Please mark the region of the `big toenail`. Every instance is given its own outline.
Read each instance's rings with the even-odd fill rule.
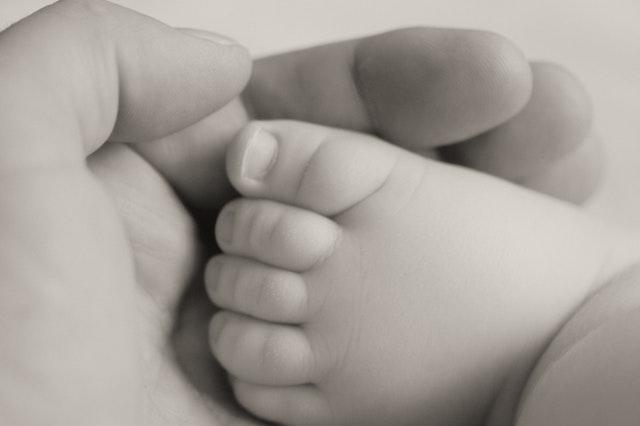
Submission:
[[[235,211],[232,209],[225,209],[220,215],[218,219],[217,230],[217,234],[219,242],[230,245],[233,241],[233,237],[235,224]]]
[[[247,147],[242,162],[242,176],[249,179],[256,180],[263,180],[275,163],[278,151],[278,142],[274,135],[261,127],[257,126],[249,135]]]

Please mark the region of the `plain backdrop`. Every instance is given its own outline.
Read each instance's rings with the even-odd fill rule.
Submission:
[[[486,29],[502,33],[517,43],[531,59],[553,60],[568,67],[582,80],[592,95],[596,116],[596,126],[605,142],[608,167],[603,184],[588,206],[594,213],[640,229],[640,15],[640,0],[336,0],[115,0],[116,3],[132,8],[175,26],[204,28],[232,36],[250,48],[256,56],[408,26],[423,25]],[[52,1],[43,0],[0,0],[0,25],[6,26]]]

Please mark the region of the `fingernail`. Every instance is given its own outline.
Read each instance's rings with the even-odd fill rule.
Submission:
[[[233,236],[235,221],[235,211],[232,209],[225,209],[220,215],[218,219],[217,228],[217,233],[218,241],[224,244],[229,245],[233,242]]]
[[[246,150],[242,162],[242,177],[254,180],[263,180],[269,172],[275,163],[278,152],[278,142],[273,134],[260,127],[256,127],[249,135]]]
[[[210,260],[207,266],[206,283],[207,292],[211,299],[215,294],[219,286],[221,271],[222,265],[220,261],[214,258],[215,259]]]
[[[216,345],[220,337],[223,328],[226,322],[226,315],[222,315],[218,314],[212,320],[210,324],[209,335],[210,341],[212,346]]]
[[[180,28],[180,31],[196,37],[202,39],[218,44],[226,46],[235,46],[240,44],[235,40],[219,34],[205,30],[188,28]]]

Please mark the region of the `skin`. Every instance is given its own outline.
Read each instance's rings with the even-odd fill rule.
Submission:
[[[167,288],[175,288],[173,282],[187,282],[177,288],[181,293],[189,284],[193,288],[181,302],[179,319],[171,333],[178,361],[198,390],[223,403],[223,412],[236,410],[225,383],[224,374],[217,365],[211,363],[205,337],[207,324],[215,308],[204,302],[199,280],[191,278],[201,267],[193,264],[187,254],[196,250],[212,253],[198,243],[210,245],[207,219],[236,194],[228,183],[224,171],[224,154],[226,145],[248,120],[248,110],[259,116],[290,116],[372,131],[376,113],[364,108],[365,99],[386,96],[375,93],[367,95],[339,90],[327,93],[321,88],[360,85],[375,91],[378,84],[354,82],[347,65],[358,59],[353,54],[357,47],[364,44],[369,55],[380,56],[380,68],[393,68],[393,62],[388,63],[381,46],[388,44],[387,35],[330,45],[259,60],[243,101],[238,100],[193,126],[168,137],[149,143],[135,145],[136,155],[127,146],[106,150],[109,161],[89,161],[99,177],[111,187],[133,241],[150,241],[155,249],[151,254],[143,243],[134,252],[137,264],[149,266],[141,269],[149,276],[141,285],[152,285],[150,290],[156,299],[159,292],[166,298],[170,311],[178,303],[176,293],[165,294]],[[554,65],[532,66],[533,87],[529,88],[528,72],[521,62],[519,76],[508,77],[524,86],[501,94],[513,107],[512,111],[497,110],[465,126],[478,132],[510,116],[514,117],[495,127],[485,139],[491,144],[491,133],[509,125],[522,130],[523,134],[511,132],[513,143],[524,146],[533,146],[528,155],[513,158],[515,167],[518,162],[527,163],[554,142],[581,147],[589,145],[581,140],[591,127],[589,115],[583,116],[581,111],[589,111],[589,104],[577,110],[571,103],[562,101],[566,93],[582,92],[582,99],[587,100],[581,85],[565,71]],[[552,192],[560,198],[581,201],[593,191],[599,175],[599,157],[592,155],[593,151],[575,161],[571,149],[567,154],[563,151],[548,163],[562,165],[563,176],[554,176],[545,169],[533,170],[548,181],[538,185],[539,191]],[[484,35],[486,43],[475,46],[484,53],[477,55],[495,57],[497,64],[505,61],[501,56],[510,55],[510,62],[522,61],[522,56],[514,47],[506,48],[504,40],[494,35]],[[566,117],[566,121],[548,122],[549,114],[541,115],[538,108],[517,108],[528,102],[529,91],[550,93],[545,98],[547,109]],[[205,232],[197,243],[191,240],[196,225],[161,178],[166,179],[198,217],[204,217]],[[461,83],[435,81],[434,86],[461,86],[450,101],[452,108],[467,108],[470,103],[458,100],[464,94],[473,94],[475,103],[482,103],[483,93],[469,92]],[[505,78],[503,67],[486,68],[486,61],[464,63],[489,82]],[[393,43],[434,42],[419,31],[390,33]],[[418,108],[427,116],[437,102],[426,94],[420,103],[396,107],[395,116],[402,116],[406,110]],[[424,49],[406,53],[421,61],[445,61],[439,66],[448,67],[458,63]],[[564,136],[558,141],[547,139],[533,141],[526,135],[539,127],[558,128],[557,133]],[[339,117],[331,115],[333,109],[317,107],[343,93],[348,94],[339,104],[350,105]],[[284,84],[303,72],[313,73],[299,91]],[[286,94],[258,107],[256,100],[271,94],[268,90]],[[148,211],[163,211],[166,222],[152,218],[153,227],[148,226]],[[425,77],[419,72],[402,76],[420,87]],[[467,45],[480,34],[463,32],[457,38]],[[453,147],[457,123],[453,123],[450,136],[443,136],[442,141]],[[577,189],[564,187],[567,178],[587,184]],[[426,147],[421,153],[431,157],[438,156],[441,149]],[[331,64],[315,76],[312,71],[317,62]],[[496,148],[494,163],[509,163],[512,158],[502,158]],[[451,50],[449,44],[442,42],[441,50]],[[151,185],[160,189],[154,193],[148,190]],[[446,134],[446,129],[428,131]],[[576,167],[563,166],[572,160]],[[326,101],[316,102],[319,97],[326,96]],[[424,122],[416,116],[412,123]],[[474,146],[473,137],[466,145]],[[600,141],[592,138],[597,148]],[[464,116],[475,117],[470,111]],[[347,121],[337,124],[339,118]],[[154,167],[149,167],[141,157]]]
[[[17,425],[49,424],[56,425],[94,424],[114,425],[161,424],[168,421],[154,396],[170,390],[177,398],[177,408],[193,402],[193,416],[210,419],[211,413],[176,368],[157,370],[168,354],[158,333],[169,322],[155,312],[150,297],[139,283],[130,242],[111,197],[86,166],[86,158],[108,138],[120,141],[152,140],[188,126],[224,105],[242,89],[250,74],[250,59],[243,47],[218,45],[183,33],[106,2],[65,1],[42,10],[1,33],[0,46],[6,64],[2,67],[2,152],[1,169],[2,195],[0,221],[5,241],[2,247],[2,299],[5,331],[0,350],[3,354],[1,395],[3,421]],[[198,84],[183,80],[189,74]]]
[[[636,266],[623,272],[586,302],[563,327],[539,361],[528,382],[517,415],[517,425],[594,425],[602,424],[631,425],[637,423],[640,413],[635,401],[638,389],[637,376],[637,358],[638,342],[637,333],[639,322],[640,291],[637,284],[640,277],[640,268]]]
[[[623,233],[565,204],[470,170],[426,159],[371,137],[298,122],[258,122],[248,127],[228,149],[227,168],[230,180],[243,197],[226,204],[216,222],[216,236],[223,253],[210,260],[205,281],[212,301],[223,309],[211,321],[210,340],[213,353],[229,373],[236,397],[243,406],[261,418],[285,425],[479,425],[513,425],[519,399],[529,373],[558,330],[584,301],[640,258],[637,244]],[[543,417],[548,422],[534,423],[528,418],[543,413],[534,406],[522,414],[523,424],[564,424],[561,420],[588,418],[571,416],[572,397],[563,398],[559,386],[564,380],[551,369],[532,390],[535,402],[561,407]],[[612,322],[615,343],[627,354],[638,345],[627,337],[635,328]],[[627,410],[605,419],[637,419],[637,410]],[[616,375],[622,377],[638,362],[628,360]],[[558,361],[566,366],[581,355],[569,354]],[[571,346],[571,337],[561,336],[553,344]],[[614,377],[604,386],[618,391]],[[594,396],[602,392],[595,385],[590,388]],[[557,360],[557,348],[546,356]],[[637,283],[637,272],[627,286]],[[565,417],[554,416],[565,407]],[[542,359],[541,370],[551,362]],[[638,309],[634,299],[627,304]]]
[[[224,148],[250,119],[294,119],[378,135],[418,153],[480,170],[574,203],[583,203],[597,187],[602,168],[601,141],[593,132],[590,100],[583,86],[570,72],[555,64],[539,62],[528,63],[521,52],[507,40],[498,35],[481,31],[418,28],[404,30],[282,54],[256,61],[253,75],[242,98],[190,128],[153,143],[137,145],[136,150],[168,179],[190,206],[214,212],[235,195],[224,174]],[[403,63],[414,64],[410,68],[398,65]],[[581,183],[572,186],[567,181]]]
[[[201,324],[206,323],[211,309],[198,291],[186,291],[201,281],[202,259],[208,249],[206,234],[199,232],[195,218],[200,210],[213,211],[232,195],[219,166],[226,143],[248,118],[239,101],[221,108],[240,93],[250,74],[249,58],[243,48],[217,44],[190,36],[130,11],[100,0],[67,0],[56,3],[0,33],[0,51],[3,57],[0,140],[3,154],[0,162],[2,249],[0,253],[4,336],[1,350],[6,360],[0,372],[1,417],[14,424],[233,425],[261,423],[242,412],[231,400],[222,370],[210,361]],[[375,91],[380,78],[359,72],[358,91],[347,104],[361,106],[343,111],[347,125],[393,137],[396,131],[378,120],[380,114],[402,118],[409,110],[431,112],[436,102],[452,103],[469,122],[431,130],[420,127],[405,140],[397,133],[399,143],[407,143],[423,134],[439,135],[436,144],[457,142],[459,125],[464,124],[465,138],[509,124],[509,118],[524,116],[532,127],[545,121],[524,109],[531,92],[531,72],[519,52],[501,37],[485,35],[475,44],[469,33],[414,30],[295,53],[260,61],[245,97],[248,109],[265,116],[281,116],[304,110],[303,119],[339,125],[306,96],[330,83],[339,86],[351,78],[346,65],[371,56],[382,70],[389,59],[381,47],[423,40],[403,53],[417,62],[432,62],[445,70],[462,62],[490,82],[494,73],[519,83],[497,95],[496,108],[482,101],[487,93],[470,91],[463,81],[448,81],[455,88],[450,97],[437,78],[449,73],[421,74],[420,70],[397,70],[416,87],[435,86],[439,101],[423,93],[406,105],[393,100],[387,90]],[[312,76],[299,92],[287,87],[281,76],[296,74],[320,59],[336,66],[330,72]],[[454,62],[423,47],[430,44],[439,53],[450,50],[452,39],[477,48],[477,55],[460,55]],[[284,94],[271,108],[257,106],[267,87],[280,88]],[[478,115],[464,109],[480,102],[488,115]],[[380,112],[367,106],[370,99],[388,108]],[[426,121],[416,114],[407,117],[409,124]],[[559,184],[552,179],[539,189],[556,188]],[[487,57],[500,59],[493,68],[490,61],[474,62]],[[504,54],[514,66],[503,69]],[[570,124],[567,134],[583,133]],[[531,129],[524,127],[520,142]],[[495,162],[510,161],[497,156]]]

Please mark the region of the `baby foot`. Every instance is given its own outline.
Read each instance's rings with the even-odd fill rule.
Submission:
[[[288,425],[454,425],[480,424],[495,408],[495,400],[505,401],[511,411],[533,362],[560,325],[584,298],[611,274],[608,267],[613,238],[609,230],[567,206],[481,174],[421,158],[372,137],[295,122],[267,122],[250,125],[228,149],[227,168],[231,182],[245,198],[231,202],[221,211],[215,233],[223,254],[210,260],[205,278],[211,299],[224,310],[213,318],[210,332],[212,351],[230,375],[235,395],[241,404],[260,418]]]

